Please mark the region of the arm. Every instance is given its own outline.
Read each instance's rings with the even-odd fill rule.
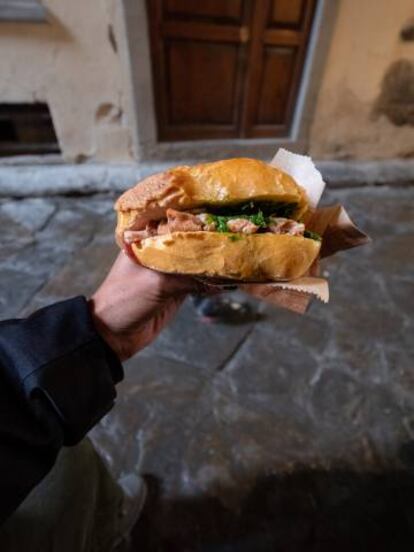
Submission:
[[[0,523],[12,512],[31,490],[50,470],[62,445],[76,444],[87,432],[113,406],[116,394],[114,385],[124,377],[120,361],[128,358],[151,341],[175,312],[188,291],[196,288],[194,281],[162,275],[138,266],[121,253],[103,284],[88,302],[80,296],[39,310],[27,319],[12,320],[0,322]]]
[[[27,319],[4,321],[0,326],[0,521],[13,510],[36,484],[43,478],[52,466],[60,447],[78,442],[97,420],[112,407],[115,396],[114,384],[122,378],[122,368],[118,359],[96,331],[92,322],[86,300],[79,297],[40,310]]]

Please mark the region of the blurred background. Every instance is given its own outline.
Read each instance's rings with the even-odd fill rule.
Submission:
[[[323,203],[343,203],[359,226],[374,238],[370,245],[338,255],[323,265],[324,275],[330,279],[331,304],[314,303],[304,317],[250,300],[257,319],[246,324],[202,324],[189,302],[155,343],[128,363],[117,406],[92,433],[94,444],[117,479],[144,473],[152,476],[153,487],[146,513],[136,529],[137,543],[146,550],[256,550],[411,550],[414,537],[414,320],[414,5],[410,0],[125,0],[0,0],[0,318],[23,315],[54,300],[94,291],[115,256],[113,202],[119,193],[144,176],[176,164],[239,156],[270,160],[279,146],[312,156],[329,185]]]

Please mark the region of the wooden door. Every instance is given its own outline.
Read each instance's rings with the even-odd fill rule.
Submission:
[[[294,109],[315,7],[315,0],[147,0],[151,42],[153,75],[159,139],[164,140],[271,137],[288,135]]]

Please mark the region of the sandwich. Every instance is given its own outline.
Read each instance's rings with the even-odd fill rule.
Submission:
[[[319,255],[321,244],[320,236],[306,229],[305,223],[311,212],[305,190],[286,173],[261,161],[247,158],[236,158],[191,166],[180,166],[148,177],[124,193],[115,204],[117,215],[116,239],[121,248],[129,250],[142,265],[161,272],[249,282],[266,282],[291,280],[304,275]]]

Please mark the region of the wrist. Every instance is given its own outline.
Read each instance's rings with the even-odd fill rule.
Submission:
[[[123,360],[118,340],[113,332],[107,324],[105,320],[105,316],[103,311],[98,307],[98,303],[95,297],[93,295],[88,301],[89,310],[95,329],[100,336],[115,354],[119,360]]]

